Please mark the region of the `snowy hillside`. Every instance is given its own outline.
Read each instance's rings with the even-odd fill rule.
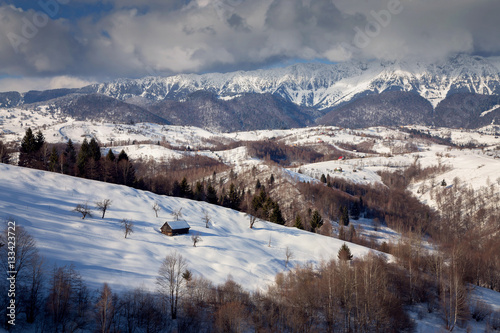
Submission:
[[[337,239],[319,235],[262,221],[257,222],[253,229],[249,228],[248,218],[242,213],[216,206],[184,199],[162,196],[125,187],[81,179],[57,174],[0,164],[0,219],[14,218],[17,226],[23,226],[36,240],[40,252],[49,262],[61,265],[73,263],[91,287],[98,287],[105,281],[117,289],[142,286],[153,288],[160,264],[167,254],[177,250],[187,259],[189,268],[194,274],[203,276],[216,283],[222,283],[230,276],[247,289],[254,290],[272,283],[276,274],[285,270],[285,252],[288,247],[294,254],[289,266],[309,263],[316,264],[335,257],[343,242]],[[191,225],[190,235],[170,237],[160,234],[159,229],[167,219],[172,219],[171,213],[182,208],[183,219]],[[103,220],[96,210],[92,218],[81,219],[81,215],[73,210],[77,204],[87,203],[94,208],[96,200],[111,199],[112,203]],[[134,231],[126,240],[119,224],[123,218],[134,222]],[[372,250],[353,244],[348,244],[355,256],[363,256]],[[203,220],[204,212],[208,213],[213,222],[208,230]],[[190,237],[194,234],[200,235],[203,241],[194,247]],[[157,219],[151,206],[157,201],[161,209]]]

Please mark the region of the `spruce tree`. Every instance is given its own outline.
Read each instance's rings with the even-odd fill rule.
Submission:
[[[213,204],[218,204],[217,193],[216,191],[210,182],[207,188],[206,202]]]
[[[323,220],[318,210],[314,210],[310,223],[313,230],[314,231],[316,231],[316,229],[321,227],[323,224]]]
[[[193,197],[193,193],[189,184],[187,181],[186,177],[184,177],[181,181],[179,189],[180,191],[179,195],[180,197],[189,198],[191,199]]]
[[[352,217],[354,220],[358,220],[360,216],[360,203],[357,201],[356,201],[352,204],[351,208],[351,212],[350,213]]]
[[[345,262],[349,261],[353,259],[353,256],[351,252],[349,247],[348,247],[345,242],[341,247],[338,252],[338,259],[341,261]]]
[[[301,216],[298,214],[297,213],[294,223],[294,227],[295,227],[302,230],[304,229],[302,222]]]
[[[339,224],[344,226],[348,226],[349,224],[349,216],[348,211],[346,206],[341,206],[340,209],[340,215]]]
[[[89,144],[86,138],[83,141],[78,154],[76,163],[77,165],[78,171],[80,176],[85,177],[87,173],[87,168],[88,162],[90,155],[90,149]]]
[[[320,180],[322,183],[327,183],[327,180],[325,175],[323,174],[322,173]]]
[[[101,156],[100,148],[98,144],[94,138],[92,138],[89,144],[89,153],[90,155],[96,162],[100,160]]]
[[[49,158],[49,171],[55,172],[57,169],[59,162],[59,156],[55,147],[53,147]]]
[[[40,132],[35,136],[30,128],[28,128],[25,133],[25,135],[22,140],[21,143],[19,159],[19,166],[30,167],[32,168],[35,167],[40,163],[37,163],[38,159],[38,152],[42,147],[44,142],[43,135],[39,136],[37,135],[42,133]]]
[[[109,149],[107,156],[106,154],[106,159],[112,162],[114,162],[116,158],[116,157],[113,152],[112,149]]]
[[[269,219],[271,222],[283,225],[285,224],[285,221],[282,215],[279,205],[276,203],[274,203],[274,206],[271,212]]]

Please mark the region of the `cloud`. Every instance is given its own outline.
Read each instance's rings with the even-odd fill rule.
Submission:
[[[493,0],[237,0],[108,0],[103,2],[111,8],[99,13],[100,2],[93,0],[73,0],[96,8],[86,16],[75,18],[54,16],[43,23],[43,10],[36,7],[24,11],[9,5],[0,6],[0,75],[31,77],[80,77],[86,80],[107,80],[119,77],[141,77],[147,75],[165,75],[183,72],[201,72],[259,68],[294,59],[324,59],[335,62],[353,59],[399,59],[409,57],[439,59],[461,52],[473,54],[500,55],[500,40],[497,36],[500,26],[496,13],[500,12],[500,2]],[[36,28],[30,31],[30,24]]]
[[[52,77],[46,77],[42,78],[38,77],[6,78],[0,79],[0,92],[14,91],[25,92],[32,90],[43,90],[65,88],[80,88],[97,82],[95,81],[82,79],[77,77],[65,76],[56,76]]]

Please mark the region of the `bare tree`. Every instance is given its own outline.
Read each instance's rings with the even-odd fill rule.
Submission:
[[[105,333],[109,333],[111,329],[111,325],[115,314],[115,308],[113,302],[113,296],[110,287],[105,282],[96,305],[96,313],[95,311],[96,319],[96,324],[98,332]]]
[[[77,204],[77,205],[73,211],[78,212],[82,214],[82,219],[85,219],[85,217],[92,217],[91,209],[90,208],[87,203],[83,204]]]
[[[101,211],[102,213],[102,219],[103,219],[107,210],[111,204],[113,202],[109,199],[104,199],[101,201],[96,202],[97,210]]]
[[[287,268],[290,260],[291,259],[294,257],[294,254],[292,250],[287,246],[285,250],[285,268]]]
[[[158,203],[159,202],[155,202],[152,207],[152,208],[154,211],[156,215],[156,217],[158,217],[158,213],[161,209],[161,208]]]
[[[170,305],[171,316],[172,320],[177,318],[177,308],[179,297],[182,291],[183,280],[183,275],[187,269],[187,261],[182,255],[175,251],[174,253],[167,255],[160,266],[156,283],[157,283],[159,292],[165,296]]]
[[[202,239],[200,235],[195,233],[191,237],[192,242],[193,240],[193,245],[195,248],[197,243],[202,241]]]
[[[202,211],[204,216],[203,215],[203,220],[205,223],[205,227],[208,228],[209,228],[211,220],[211,218],[208,212],[204,210]]]
[[[182,207],[177,210],[174,210],[172,213],[172,215],[176,221],[181,220],[179,219],[183,217],[182,211]]]
[[[250,224],[249,225],[250,229],[252,229],[257,220],[257,217],[253,215],[249,214],[246,215],[249,217]]]
[[[123,232],[124,230],[124,236],[126,239],[128,235],[134,232],[133,227],[134,226],[133,222],[126,219],[122,219],[121,221]]]

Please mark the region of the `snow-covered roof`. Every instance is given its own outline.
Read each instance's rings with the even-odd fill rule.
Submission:
[[[180,220],[178,221],[166,221],[172,230],[176,230],[181,229],[190,228],[189,224],[185,221]]]

